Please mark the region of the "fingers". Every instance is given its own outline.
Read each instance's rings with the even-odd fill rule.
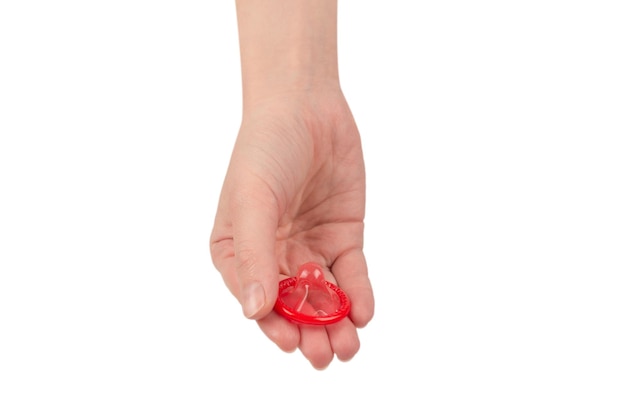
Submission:
[[[270,313],[275,303],[278,283],[278,270],[276,258],[276,233],[278,221],[278,211],[273,194],[260,182],[253,182],[247,181],[245,189],[239,189],[230,205],[233,233],[234,262],[237,279],[240,289],[238,297],[245,316],[252,319],[260,319]]]
[[[338,323],[326,326],[328,335],[332,350],[340,361],[348,361],[354,357],[360,348],[360,343],[355,326],[349,319],[346,318]]]
[[[301,352],[309,361],[313,367],[319,370],[322,370],[328,367],[334,356],[333,350],[325,326],[300,326],[300,343],[299,347]]]
[[[335,324],[324,326],[299,326],[286,320],[274,312],[257,322],[264,334],[282,350],[289,353],[299,348],[302,353],[316,369],[322,370],[328,366],[335,356],[341,361],[348,361],[353,358],[360,348],[360,343],[355,326],[347,318]]]
[[[300,343],[300,331],[298,326],[286,320],[274,312],[272,312],[265,317],[257,321],[259,326],[266,336],[278,346],[283,351],[290,353],[296,350]]]
[[[372,287],[368,275],[367,267],[364,255],[361,250],[354,250],[344,254],[337,258],[331,267],[332,273],[341,289],[347,294],[351,301],[351,310],[349,316],[356,327],[361,328],[367,325],[374,315],[374,299]]]
[[[300,342],[299,347],[301,352],[309,361],[313,367],[319,370],[326,369],[336,355],[340,361],[348,361],[353,358],[360,348],[360,342],[358,337],[356,328],[349,319],[346,318],[335,324],[324,326],[300,326]]]

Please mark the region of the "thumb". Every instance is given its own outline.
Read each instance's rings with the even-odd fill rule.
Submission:
[[[235,264],[235,270],[240,289],[238,298],[245,316],[251,319],[260,319],[272,311],[277,295],[277,287],[278,269],[276,257],[276,233],[278,225],[278,206],[273,193],[265,187],[260,186],[253,188],[246,188],[251,192],[239,194],[237,204],[231,205]]]

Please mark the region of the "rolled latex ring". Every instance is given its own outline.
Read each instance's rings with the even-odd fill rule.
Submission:
[[[314,325],[328,325],[338,322],[350,313],[351,303],[345,292],[331,282],[324,280],[324,284],[333,292],[338,296],[340,304],[337,310],[326,314],[322,316],[313,316],[302,313],[289,306],[282,300],[281,295],[288,289],[295,286],[298,280],[298,277],[290,277],[279,282],[279,294],[274,309],[280,314],[292,322],[297,324]]]

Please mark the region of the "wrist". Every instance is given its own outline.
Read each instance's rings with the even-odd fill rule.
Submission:
[[[339,90],[337,54],[337,7],[336,0],[263,0],[237,0],[237,13],[241,59],[242,81],[244,106],[270,97],[297,92],[324,90]]]

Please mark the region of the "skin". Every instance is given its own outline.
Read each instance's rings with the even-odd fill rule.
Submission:
[[[221,274],[227,287],[242,305],[244,315],[256,321],[264,333],[283,350],[289,352],[299,349],[315,368],[324,369],[336,358],[343,361],[351,359],[360,348],[357,329],[365,326],[374,315],[374,299],[363,250],[365,203],[365,171],[359,131],[339,85],[337,62],[337,0],[238,0],[236,4],[240,43],[243,97],[242,121],[222,188],[211,239],[211,254],[215,266]],[[324,268],[325,278],[341,287],[352,301],[350,317],[328,326],[306,326],[293,324],[273,311],[280,279],[296,275],[299,266],[307,262],[315,262]]]

